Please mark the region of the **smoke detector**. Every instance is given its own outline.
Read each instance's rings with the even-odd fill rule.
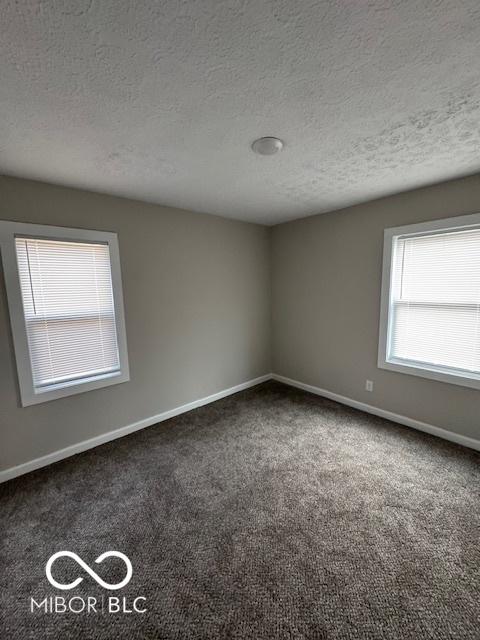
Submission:
[[[252,145],[252,150],[256,153],[263,155],[273,155],[282,150],[284,145],[283,141],[281,139],[274,137],[262,137],[255,140]]]

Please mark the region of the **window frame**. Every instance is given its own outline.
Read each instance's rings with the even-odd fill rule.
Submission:
[[[446,367],[437,366],[413,361],[405,361],[401,362],[389,356],[393,313],[392,286],[392,265],[394,241],[399,237],[430,235],[434,233],[445,233],[470,228],[480,228],[480,213],[472,214],[384,229],[384,240],[380,313],[378,359],[378,367],[383,369],[476,389],[480,389],[480,374],[450,370]]]
[[[128,357],[120,260],[117,233],[111,232],[26,223],[4,220],[0,220],[0,246],[14,348],[19,386],[21,406],[25,407],[125,382],[130,379]],[[118,372],[96,375],[66,384],[52,385],[40,391],[34,385],[30,358],[15,244],[15,238],[21,236],[49,240],[108,244],[109,249],[114,307],[120,367]]]

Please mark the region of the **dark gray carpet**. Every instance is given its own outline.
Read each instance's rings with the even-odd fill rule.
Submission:
[[[480,620],[480,456],[474,452],[277,383],[267,383],[5,484],[1,490],[3,570],[0,637],[10,640],[33,638],[152,638],[184,639],[251,638],[406,639],[480,639]],[[71,581],[81,575],[85,580],[69,593],[55,590],[46,580],[44,569],[50,554],[65,549],[76,552],[94,569],[94,558],[110,548],[126,553],[133,563],[133,577],[127,588],[106,595],[147,597],[147,614],[49,614],[28,612],[30,595],[40,599],[48,595],[105,595],[105,591],[70,559],[57,563],[56,578]],[[95,568],[105,579],[120,580],[123,574],[121,561],[111,560]]]

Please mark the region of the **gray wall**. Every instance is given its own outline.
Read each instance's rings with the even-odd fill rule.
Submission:
[[[480,438],[480,391],[376,368],[384,228],[480,211],[480,178],[475,176],[378,200],[365,204],[280,225],[274,228],[272,238],[273,372],[415,419],[471,437]],[[366,378],[374,381],[374,393],[365,392]]]
[[[472,177],[402,194],[342,210],[268,228],[185,211],[24,180],[0,177],[0,219],[117,231],[119,236],[131,377],[130,382],[25,408],[20,408],[4,283],[0,272],[0,469],[8,468],[128,424],[146,418],[272,371],[399,414],[480,439],[480,391],[378,369],[376,365],[377,356],[383,228],[480,211],[480,177]],[[365,392],[365,378],[375,380],[374,393]],[[270,305],[270,284],[274,297]],[[270,256],[273,278],[270,283]],[[269,360],[273,348],[273,367]]]
[[[0,438],[1,468],[7,468],[200,398],[270,372],[270,231],[266,227],[30,181],[0,177],[0,219],[113,231],[118,233],[121,259],[131,380],[125,383],[25,408],[20,407],[3,277],[0,273]]]

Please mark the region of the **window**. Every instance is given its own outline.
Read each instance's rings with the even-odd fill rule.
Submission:
[[[480,389],[480,214],[385,230],[385,236],[379,354],[379,367]]]
[[[110,233],[0,221],[0,240],[22,403],[25,406],[129,380],[117,235]]]

